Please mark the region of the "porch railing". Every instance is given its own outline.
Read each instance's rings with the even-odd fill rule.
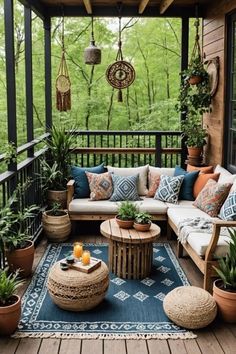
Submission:
[[[69,133],[76,135],[76,148],[72,149],[72,162],[80,165],[81,166],[89,166],[96,165],[103,162],[107,165],[113,165],[121,167],[130,167],[149,164],[154,166],[171,167],[175,166],[177,164],[183,165],[185,156],[182,144],[181,132],[157,131],[74,131]]]

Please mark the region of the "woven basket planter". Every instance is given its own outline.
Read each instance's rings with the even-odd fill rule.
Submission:
[[[56,216],[50,215],[50,209],[49,211],[45,211],[42,216],[42,224],[44,232],[50,242],[63,242],[67,239],[70,234],[71,230],[71,224],[69,216],[67,212],[63,210],[61,211],[62,215],[58,216]]]

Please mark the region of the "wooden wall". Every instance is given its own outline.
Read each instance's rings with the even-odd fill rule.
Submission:
[[[203,21],[203,51],[206,60],[219,56],[220,63],[219,72],[219,82],[218,89],[213,99],[212,110],[212,114],[205,114],[203,119],[204,125],[207,129],[209,134],[209,141],[208,148],[206,152],[206,163],[215,165],[218,164],[223,164],[224,152],[224,137],[225,105],[225,90],[226,80],[225,76],[226,54],[227,47],[226,42],[226,14],[234,10],[236,11],[236,0],[222,0],[218,1],[213,1],[211,5],[209,5],[206,11],[206,15]]]

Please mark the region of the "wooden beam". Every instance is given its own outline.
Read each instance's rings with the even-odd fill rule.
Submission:
[[[160,8],[160,14],[164,14],[164,13],[174,1],[175,0],[162,0],[160,4],[159,10]]]
[[[139,8],[138,13],[141,14],[143,13],[149,1],[150,0],[141,0],[139,4]]]
[[[26,7],[32,8],[31,9],[32,11],[43,20],[44,20],[45,16],[45,6],[38,0],[18,0]]]
[[[85,8],[86,8],[87,13],[91,15],[92,14],[92,10],[91,1],[89,0],[83,0]]]

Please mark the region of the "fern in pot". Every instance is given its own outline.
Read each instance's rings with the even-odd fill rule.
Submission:
[[[132,201],[122,201],[119,206],[118,208],[118,212],[115,219],[119,227],[127,229],[128,228],[132,228],[133,226],[134,220],[136,215],[138,211],[136,204],[131,202]]]
[[[149,213],[144,212],[140,212],[135,215],[134,226],[134,228],[139,231],[148,231],[150,229],[151,225],[151,221],[152,217]]]
[[[214,268],[220,279],[218,279],[214,282],[213,291],[213,296],[217,302],[218,308],[222,318],[225,322],[236,323],[236,230],[229,230],[230,235],[231,239],[229,243],[229,250],[225,257],[220,258],[218,261],[219,266]]]

